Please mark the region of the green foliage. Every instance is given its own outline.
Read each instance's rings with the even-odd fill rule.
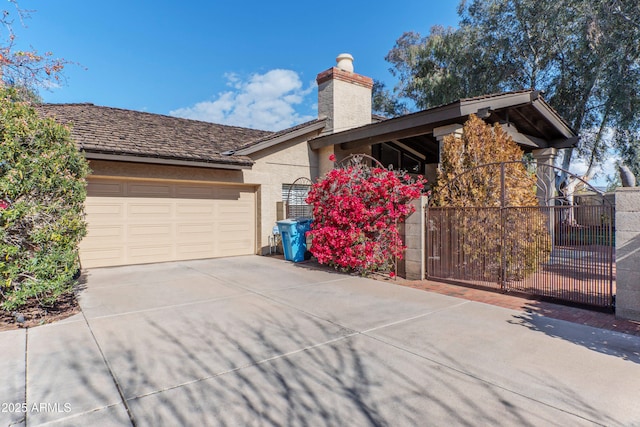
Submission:
[[[536,271],[540,263],[547,260],[550,252],[551,242],[547,227],[548,219],[538,208],[536,193],[536,176],[530,173],[522,162],[523,152],[513,140],[504,132],[498,123],[492,127],[472,114],[464,126],[461,138],[450,135],[445,137],[441,151],[441,162],[436,185],[433,191],[432,203],[436,206],[462,208],[453,217],[465,261],[496,269],[492,273],[495,278],[504,274],[507,280],[519,280]],[[503,273],[501,267],[504,261],[506,269]],[[504,178],[504,199],[502,192]]]
[[[73,276],[79,270],[78,244],[87,231],[83,216],[83,206],[86,195],[86,177],[88,173],[88,164],[71,140],[69,130],[50,118],[40,118],[32,106],[20,98],[16,89],[0,89],[0,196],[6,207],[0,210],[0,302],[3,309],[10,310],[20,307],[29,299],[35,298],[43,305],[50,304],[62,294],[70,291],[74,283]]]
[[[396,45],[388,54],[385,59],[392,64],[391,73],[399,79],[396,96],[412,100],[418,108],[425,109],[445,104],[466,97],[503,91],[498,74],[491,72],[492,65],[489,58],[478,49],[476,31],[468,27],[457,29],[435,26],[428,37],[423,38],[420,34],[412,32],[405,33],[396,41]]]
[[[600,163],[613,149],[640,179],[640,167],[637,154],[640,150],[640,11],[640,4],[635,0],[471,0],[461,2],[459,12],[461,19],[459,29],[434,27],[426,38],[414,33],[404,33],[386,58],[393,66],[392,72],[399,78],[396,96],[409,98],[420,108],[429,108],[463,98],[504,91],[532,88],[542,90],[547,100],[582,137],[576,153],[590,165]],[[568,150],[563,161],[564,169],[568,168],[573,152]]]
[[[384,83],[375,79],[372,90],[372,111],[375,113],[380,114],[386,117],[394,117],[407,114],[409,110],[405,104],[393,96],[386,88]]]

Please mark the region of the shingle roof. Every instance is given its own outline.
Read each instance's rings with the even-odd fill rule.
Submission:
[[[244,149],[248,148],[267,141],[292,133],[296,131],[317,123],[324,123],[327,119],[315,119],[294,126],[283,130],[271,133],[267,135],[262,136],[252,141],[248,142],[237,148],[237,150]]]
[[[80,148],[89,153],[99,153],[180,160],[246,166],[252,165],[253,161],[247,156],[221,154],[230,151],[234,151],[248,142],[269,136],[272,132],[217,124],[150,113],[86,104],[42,104],[36,108],[42,115],[55,117],[59,122],[71,125],[72,136]]]

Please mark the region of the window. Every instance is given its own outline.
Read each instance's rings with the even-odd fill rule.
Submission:
[[[400,151],[395,149],[391,147],[386,144],[380,144],[379,149],[379,156],[373,156],[377,158],[384,167],[396,169],[400,168]]]
[[[312,218],[312,206],[306,203],[306,199],[312,185],[302,184],[282,184],[282,199],[286,206],[286,218]]]
[[[402,153],[402,157],[401,162],[402,168],[410,173],[415,174],[419,174],[423,173],[422,163],[417,159],[411,156],[406,153]]]
[[[417,157],[397,147],[387,143],[373,145],[372,150],[373,157],[381,163],[384,167],[389,168],[404,170],[412,174],[424,174],[424,162]]]

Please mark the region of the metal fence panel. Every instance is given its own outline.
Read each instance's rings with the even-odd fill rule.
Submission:
[[[429,208],[427,214],[427,277],[457,281],[467,284],[486,286],[507,291],[511,290],[586,305],[612,308],[615,282],[615,248],[613,222],[614,212],[612,205],[604,203],[596,205],[484,208]]]

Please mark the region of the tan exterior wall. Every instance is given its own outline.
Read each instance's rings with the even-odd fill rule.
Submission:
[[[370,156],[372,152],[371,146],[364,146],[360,147],[346,150],[341,149],[338,147],[336,147],[335,152],[337,160],[339,161],[351,155],[356,154],[365,154]]]
[[[306,139],[301,138],[278,146],[266,149],[251,155],[255,163],[251,170],[243,170],[244,182],[260,185],[260,199],[258,203],[259,219],[258,226],[260,253],[268,253],[268,239],[278,219],[278,203],[282,201],[282,184],[292,184],[297,178],[304,177],[314,181],[318,176],[318,154],[310,149]]]
[[[142,163],[120,162],[97,160],[90,160],[89,165],[91,169],[91,175],[98,177],[102,176],[106,177],[110,176],[167,180],[180,180],[195,181],[215,183],[244,183],[243,171],[218,169],[200,168],[179,166],[161,165]]]

